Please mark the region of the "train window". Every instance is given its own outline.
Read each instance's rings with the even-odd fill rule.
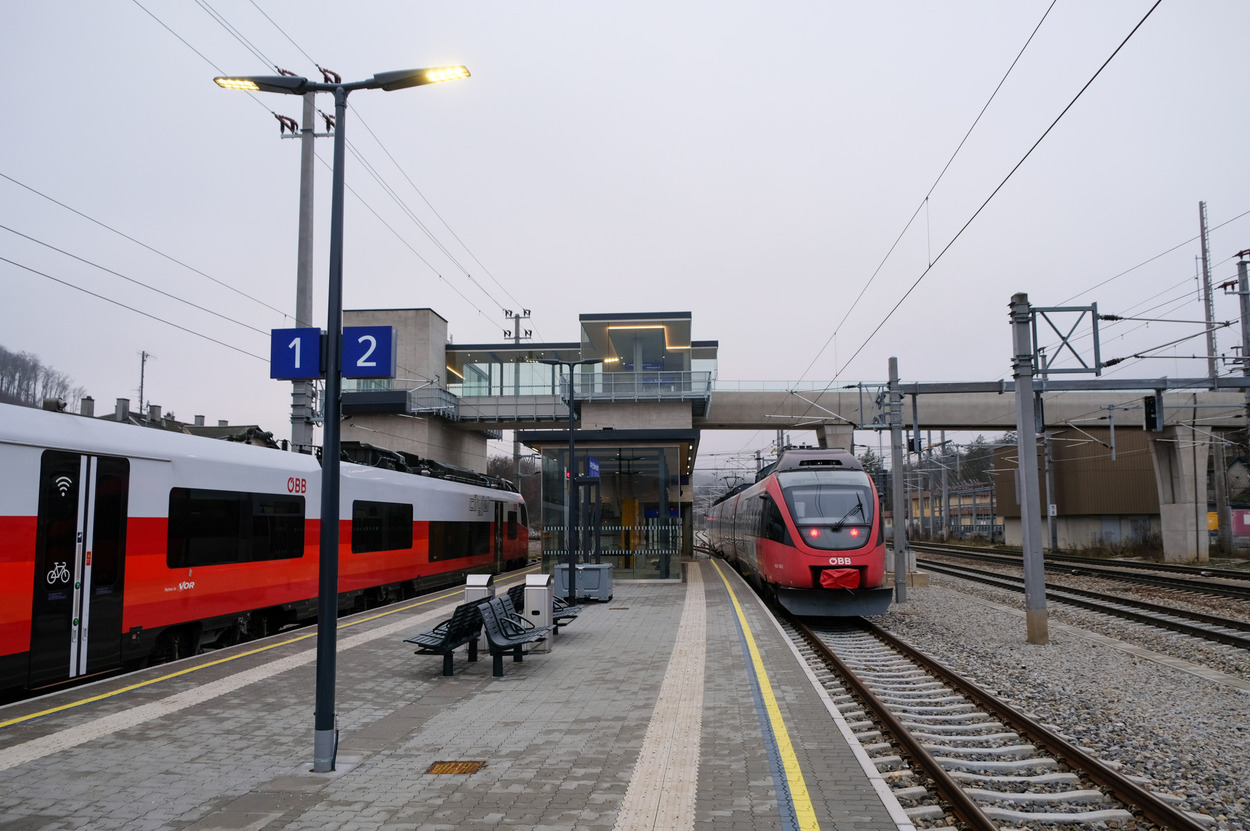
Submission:
[[[170,494],[166,560],[169,568],[187,568],[234,563],[296,558],[303,556],[305,497],[189,488],[172,488]]]
[[[410,550],[413,546],[413,508],[411,504],[378,502],[359,500],[353,502],[351,549],[353,553],[360,553],[395,550]]]
[[[122,564],[126,541],[129,471],[128,459],[100,458],[97,479],[92,583],[93,591],[97,594],[111,593],[122,573]]]
[[[868,525],[872,523],[876,501],[873,497],[867,475],[859,471],[810,470],[806,471],[782,472],[778,477],[788,507],[797,525],[845,523],[859,525]]]
[[[780,472],[778,479],[789,511],[806,544],[814,548],[832,550],[845,550],[861,548],[870,542],[865,533],[873,525],[878,504],[873,494],[870,479],[861,471],[825,470]]]
[[[759,500],[762,504],[760,536],[769,540],[789,544],[786,527],[780,510],[772,498]]]
[[[429,525],[429,560],[433,562],[491,553],[491,524],[487,522],[446,522],[432,521]]]

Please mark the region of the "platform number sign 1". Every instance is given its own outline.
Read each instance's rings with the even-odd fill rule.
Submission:
[[[395,342],[393,326],[360,326],[343,328],[343,376],[349,378],[389,378],[395,375]]]
[[[323,375],[321,341],[321,330],[314,328],[292,328],[271,330],[271,378],[283,380],[305,380],[319,378]]]

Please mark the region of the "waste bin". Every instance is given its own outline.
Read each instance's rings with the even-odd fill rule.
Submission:
[[[469,574],[466,580],[464,599],[465,603],[488,599],[495,597],[494,576],[490,574]]]
[[[466,580],[463,602],[468,603],[495,598],[494,576],[490,574],[468,574]],[[482,649],[487,648],[484,631],[478,638],[478,646]]]
[[[554,591],[553,580],[551,574],[530,574],[526,576],[524,594],[524,616],[537,627],[552,627],[552,615]],[[532,647],[534,652],[549,652],[554,639],[550,637]]]

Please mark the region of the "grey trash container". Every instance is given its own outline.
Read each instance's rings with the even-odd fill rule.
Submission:
[[[494,581],[494,576],[490,574],[469,574],[466,578],[463,602],[467,603],[491,599],[496,596]],[[485,649],[487,645],[484,632],[478,637],[478,645],[480,649]]]
[[[554,592],[553,579],[550,574],[531,574],[526,576],[524,594],[524,616],[537,627],[552,627],[552,613]],[[549,652],[554,639],[550,637],[532,647],[534,652]]]

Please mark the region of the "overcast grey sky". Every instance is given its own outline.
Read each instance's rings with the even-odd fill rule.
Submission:
[[[349,98],[346,228],[346,307],[431,307],[447,318],[455,342],[501,341],[505,308],[530,307],[536,340],[576,341],[579,313],[690,310],[696,339],[719,341],[722,380],[883,381],[893,354],[906,381],[993,380],[1009,373],[1008,299],[1023,290],[1037,306],[1096,302],[1103,313],[1192,320],[1202,315],[1195,277],[1199,201],[1207,202],[1215,283],[1235,277],[1235,252],[1250,248],[1245,43],[1250,7],[1244,0],[1165,0],[1016,171],[1008,175],[1154,5],[1152,0],[968,2],[389,2],[327,3],[315,0],[50,0],[0,3],[0,64],[7,79],[0,175],[0,345],[35,354],[85,387],[106,410],[118,396],[137,400],[141,351],[151,352],[144,395],[185,420],[198,413],[288,434],[289,385],[268,380],[268,330],[293,325],[299,142],[281,139],[271,111],[299,119],[299,98],[223,91],[211,82],[216,74],[272,74],[274,65],[315,77],[314,61],[354,81],[391,69],[464,63],[472,79],[396,92],[362,91]],[[1196,331],[1195,327],[1133,323],[1104,327],[1103,357],[1130,355]],[[1200,338],[1166,351],[1177,359],[1129,361],[1114,370],[1121,378],[1202,374]],[[318,164],[315,320],[324,325],[330,170]],[[766,447],[771,436],[705,438],[704,451]],[[1040,28],[949,168],[943,169],[1044,15]],[[1236,317],[1234,298],[1216,296],[1216,318]],[[103,269],[152,285],[186,303],[143,289]],[[69,209],[132,237],[170,259],[116,235]],[[1221,352],[1240,340],[1232,328],[1219,334]],[[331,161],[330,142],[318,141],[319,158]]]

